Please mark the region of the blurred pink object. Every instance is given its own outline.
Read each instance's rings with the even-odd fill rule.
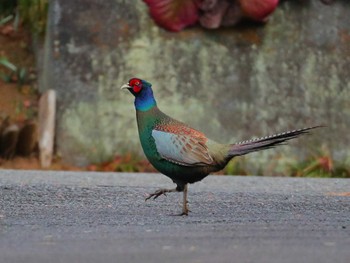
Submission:
[[[142,0],[148,4],[151,15],[157,24],[171,31],[179,31],[186,27],[194,24],[198,21],[203,27],[211,29],[217,28],[221,26],[232,26],[240,22],[244,17],[256,21],[265,22],[270,14],[274,11],[278,4],[279,0]]]
[[[256,21],[265,22],[268,17],[276,8],[278,4],[279,0],[239,0],[242,11],[244,15],[245,16]]]
[[[157,24],[166,29],[172,31],[179,31],[188,26],[195,24],[198,20],[198,5],[200,1],[196,0],[142,0],[148,4],[151,16]]]

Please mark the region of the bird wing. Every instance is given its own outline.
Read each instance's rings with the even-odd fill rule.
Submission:
[[[169,161],[180,165],[187,166],[200,166],[209,165],[214,163],[213,159],[210,155],[208,149],[206,145],[207,138],[200,132],[195,130],[188,127],[171,127],[167,126],[169,127],[158,129],[154,129],[152,132],[152,137],[154,138],[157,150],[161,157]]]

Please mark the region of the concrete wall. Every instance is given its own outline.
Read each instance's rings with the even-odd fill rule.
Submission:
[[[134,75],[152,82],[159,107],[168,114],[190,124],[220,142],[232,142],[281,131],[317,124],[325,124],[329,126],[297,142],[292,143],[292,147],[285,147],[250,156],[252,163],[263,165],[267,159],[278,154],[300,155],[324,146],[330,149],[335,158],[343,160],[349,157],[350,131],[350,1],[340,0],[329,6],[321,4],[319,0],[301,1],[283,1],[265,26],[252,25],[211,31],[197,27],[177,33],[170,33],[156,26],[149,16],[146,5],[140,0],[75,0],[52,0],[50,6],[48,32],[46,41],[44,69],[41,84],[41,89],[54,88],[58,91],[57,147],[64,160],[79,165],[102,161],[125,151],[141,151],[138,139],[132,96],[127,92],[121,92],[118,88]]]

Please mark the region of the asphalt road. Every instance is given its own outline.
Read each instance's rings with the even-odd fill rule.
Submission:
[[[155,201],[144,201],[146,194],[160,187],[174,187],[170,180],[160,174],[134,174],[20,171],[0,170],[0,263],[21,262],[32,263],[51,262],[55,263],[82,262],[86,263],[107,262],[127,263],[140,262],[146,263],[150,262],[213,263],[220,262],[299,263],[309,262],[326,263],[350,263],[350,180],[342,179],[308,179],[253,177],[211,176],[196,184],[189,187],[190,215],[186,217],[172,216],[181,211],[181,194],[175,193],[160,197]]]

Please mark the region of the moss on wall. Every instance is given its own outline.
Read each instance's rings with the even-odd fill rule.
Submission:
[[[208,136],[221,142],[233,142],[295,128],[318,124],[327,124],[328,128],[317,132],[312,136],[294,143],[292,147],[283,147],[278,150],[252,155],[253,163],[263,166],[266,159],[281,153],[292,155],[305,153],[311,146],[325,144],[340,160],[348,155],[348,149],[343,148],[350,143],[347,133],[350,127],[350,74],[350,7],[348,3],[340,1],[326,7],[315,0],[305,4],[284,1],[265,26],[252,26],[209,31],[197,27],[177,33],[169,33],[157,27],[150,18],[142,1],[130,1],[112,0],[105,1],[81,0],[75,1],[53,0],[50,9],[50,24],[47,38],[46,66],[43,75],[46,83],[43,88],[54,88],[58,91],[59,108],[57,141],[58,149],[65,160],[81,165],[105,160],[122,151],[140,149],[136,127],[132,97],[118,88],[134,75],[152,82],[159,107],[171,115],[205,132]]]

